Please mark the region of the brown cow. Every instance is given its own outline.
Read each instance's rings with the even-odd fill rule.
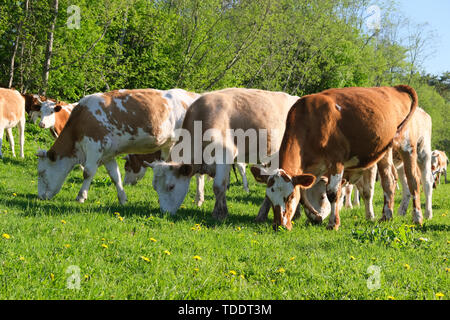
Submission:
[[[4,131],[6,128],[13,157],[15,157],[14,142],[12,131],[12,127],[18,126],[20,145],[20,157],[24,159],[24,143],[25,135],[24,137],[25,123],[25,99],[17,90],[0,88],[0,158],[4,157],[1,151],[3,139]]]
[[[432,153],[431,167],[433,174],[434,178],[434,182],[433,187],[436,188],[436,184],[440,184],[440,180],[441,174],[444,174],[445,180],[446,185],[447,183],[447,165],[449,161],[444,151],[434,150]]]
[[[330,178],[327,187],[327,196],[331,204],[331,212],[327,229],[338,229],[340,225],[339,210],[336,203],[340,196],[344,169],[348,171],[364,170],[378,163],[382,186],[385,194],[395,194],[395,177],[393,173],[392,146],[395,139],[400,137],[404,128],[416,110],[418,102],[417,94],[411,87],[402,85],[394,87],[330,89],[317,94],[302,97],[292,107],[287,117],[286,128],[280,150],[280,168],[269,178],[266,193],[271,202],[274,213],[274,226],[276,230],[280,224],[291,230],[291,220],[294,213],[292,203],[298,202],[301,195],[309,210],[316,215],[319,223],[322,219],[310,205],[305,195],[304,188],[312,185],[316,177],[325,175]],[[414,169],[417,155],[414,146],[403,146],[401,153],[407,173]],[[392,218],[393,198],[385,196],[385,203],[382,220],[386,220]],[[422,223],[422,216],[419,202],[415,200],[413,218],[415,223]],[[418,181],[409,182],[411,193],[415,196],[418,192]]]

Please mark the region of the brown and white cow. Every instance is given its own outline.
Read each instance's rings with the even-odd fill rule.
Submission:
[[[66,177],[76,164],[84,165],[84,179],[83,184],[76,200],[83,203],[87,198],[89,187],[99,166],[104,165],[116,187],[120,204],[125,203],[127,199],[123,188],[119,169],[115,159],[117,155],[125,153],[151,153],[160,150],[164,153],[168,153],[173,144],[173,139],[174,128],[181,126],[187,108],[199,95],[179,89],[174,89],[165,91],[150,89],[137,89],[135,90],[118,90],[105,93],[92,94],[83,98],[73,110],[66,125],[52,147],[47,151],[41,149],[38,153],[39,158],[38,169],[38,198],[43,199],[50,199],[58,193],[62,186]]]
[[[53,101],[49,100],[42,103],[39,109],[41,120],[39,123],[39,127],[45,129],[50,129],[54,137],[56,138],[60,135],[68,120],[73,109],[78,103],[69,104],[65,102],[59,101]]]
[[[302,197],[309,210],[315,215],[319,223],[322,219],[315,209],[310,206],[304,189],[313,185],[315,177],[328,176],[327,196],[331,204],[331,212],[327,229],[338,229],[340,225],[338,202],[341,191],[341,183],[344,176],[344,170],[363,173],[365,169],[377,164],[385,197],[385,202],[382,220],[392,219],[393,197],[395,190],[395,176],[393,172],[392,146],[396,139],[403,134],[403,130],[417,108],[418,100],[415,90],[408,86],[397,86],[395,87],[330,89],[317,94],[304,96],[293,105],[287,117],[286,128],[280,150],[280,168],[268,178],[266,193],[271,202],[274,213],[274,229],[281,225],[291,229],[291,220],[294,213],[292,203],[296,202]],[[404,162],[411,192],[415,196],[413,219],[415,223],[422,223],[422,215],[420,209],[420,200],[416,196],[418,192],[418,182],[410,172],[414,170],[418,150],[412,145],[400,145],[400,153]]]
[[[447,166],[449,161],[444,151],[434,150],[432,153],[431,167],[434,178],[434,182],[433,187],[436,188],[436,184],[440,184],[440,179],[442,174],[444,174],[445,180],[446,185],[447,183]]]
[[[1,152],[4,132],[6,128],[13,157],[15,157],[15,150],[12,128],[16,126],[18,127],[20,144],[20,157],[24,159],[24,143],[25,135],[24,137],[25,123],[25,99],[18,91],[11,89],[0,88],[0,158],[3,158],[2,150]]]
[[[186,144],[188,150],[183,150],[189,154],[186,162],[154,162],[148,165],[154,169],[153,185],[158,194],[161,209],[174,215],[182,203],[187,193],[191,177],[198,173],[207,174],[214,178],[213,188],[216,200],[213,217],[220,220],[225,219],[229,213],[226,202],[226,193],[231,165],[235,162],[247,163],[255,161],[260,162],[265,160],[260,157],[261,153],[255,149],[266,147],[265,153],[270,157],[278,151],[281,141],[285,126],[287,113],[292,105],[299,98],[282,92],[273,92],[253,89],[235,88],[230,88],[204,94],[191,105],[186,114],[183,124],[183,130],[187,131],[189,137],[180,141],[175,145],[171,154],[172,161],[175,150]],[[245,133],[255,133],[253,143],[240,143],[229,131]],[[217,152],[210,158],[204,156],[213,148]],[[265,131],[267,135],[267,139],[258,133]]]

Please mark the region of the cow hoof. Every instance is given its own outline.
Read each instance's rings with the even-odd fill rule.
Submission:
[[[379,220],[378,222],[386,222],[392,219],[390,218],[385,217],[387,216],[382,216]]]
[[[77,196],[76,201],[80,203],[84,203],[86,199],[82,197],[78,197]]]
[[[332,225],[329,224],[326,228],[328,230],[333,230],[337,231],[339,229],[339,225],[336,224]]]
[[[226,219],[228,214],[227,210],[214,210],[212,214],[212,217],[217,220],[220,221],[222,221]]]
[[[260,223],[264,222],[268,219],[267,218],[266,216],[258,216],[255,218],[255,222]]]

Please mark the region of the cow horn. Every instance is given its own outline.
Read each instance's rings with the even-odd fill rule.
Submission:
[[[143,161],[143,166],[145,167],[149,167],[153,168],[155,167],[157,163],[156,161],[151,163],[147,162],[148,161]]]

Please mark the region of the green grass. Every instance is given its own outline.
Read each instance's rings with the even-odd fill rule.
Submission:
[[[214,200],[210,181],[206,186],[205,204],[198,209],[193,202],[195,194],[194,181],[183,206],[175,217],[159,213],[156,193],[152,188],[150,171],[139,185],[125,187],[129,202],[124,206],[119,206],[114,187],[103,167],[99,170],[91,187],[88,200],[82,205],[74,201],[82,182],[82,172],[76,169],[68,177],[60,193],[51,201],[37,200],[37,159],[33,156],[38,146],[49,147],[53,140],[33,126],[28,124],[25,160],[12,158],[6,140],[4,144],[4,160],[0,164],[0,299],[391,299],[437,299],[436,294],[443,293],[446,300],[449,296],[449,231],[450,185],[440,185],[433,195],[434,218],[420,227],[410,228],[411,220],[410,211],[406,217],[395,216],[392,222],[379,224],[365,221],[363,207],[341,212],[341,227],[339,231],[326,231],[325,225],[315,226],[306,224],[304,215],[296,221],[292,231],[272,232],[270,213],[268,222],[260,224],[253,222],[264,196],[264,186],[256,184],[249,172],[250,194],[246,194],[234,177],[228,194],[229,218],[220,224],[211,218]],[[380,287],[374,291],[367,288],[372,276],[368,269],[372,264],[380,268]],[[79,268],[80,289],[71,289],[66,285],[73,275],[69,266]],[[383,203],[381,190],[378,185],[375,197],[375,213],[380,218]],[[401,196],[398,190],[396,198],[396,210]],[[119,161],[123,174],[123,160]]]

